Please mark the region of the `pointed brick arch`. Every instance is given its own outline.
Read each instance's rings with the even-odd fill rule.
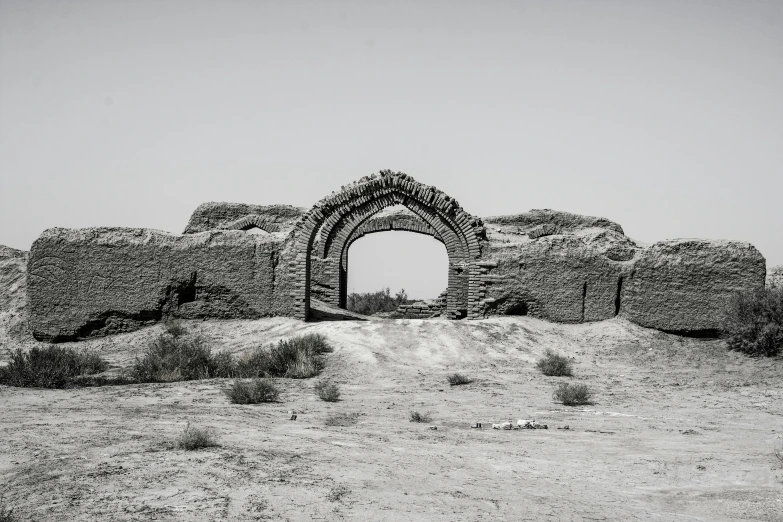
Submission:
[[[482,222],[464,211],[455,200],[437,189],[417,182],[407,174],[382,171],[378,174],[366,177],[323,199],[298,221],[294,230],[294,261],[290,263],[290,277],[294,284],[294,315],[302,319],[308,319],[310,302],[311,256],[331,256],[339,262],[353,233],[369,218],[387,207],[400,204],[411,210],[438,233],[449,254],[450,301],[447,306],[449,316],[456,318],[463,315],[458,308],[464,306],[464,313],[469,318],[477,318],[481,315],[479,301],[483,291],[478,264],[486,237]],[[340,272],[327,274],[334,283],[331,298],[339,305]],[[322,239],[314,253],[313,245],[320,230]]]

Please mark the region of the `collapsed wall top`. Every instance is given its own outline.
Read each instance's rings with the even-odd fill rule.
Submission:
[[[290,232],[297,220],[305,213],[306,209],[296,207],[288,205],[254,205],[239,203],[210,202],[199,205],[192,215],[183,233],[189,234],[213,230],[245,230],[256,227],[270,232]]]

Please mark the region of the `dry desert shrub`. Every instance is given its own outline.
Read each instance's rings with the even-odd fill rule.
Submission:
[[[282,340],[275,346],[270,349],[259,348],[237,363],[237,374],[241,377],[272,377],[309,378],[317,375],[325,368],[325,360],[324,355],[334,350],[322,334],[308,334],[286,340]]]
[[[166,382],[183,381],[219,377],[230,377],[234,374],[232,358],[229,354],[213,354],[206,342],[201,336],[180,335],[176,336],[166,333],[162,333],[147,348],[142,358],[137,358],[130,372],[131,377],[139,382]]]
[[[315,386],[315,390],[321,400],[328,402],[337,402],[340,397],[340,392],[339,387],[337,384],[330,381],[319,381]]]
[[[339,502],[342,498],[350,493],[350,490],[346,487],[341,485],[331,489],[326,495],[326,499],[331,502]]]
[[[131,377],[140,382],[168,382],[221,377],[257,378],[265,377],[309,378],[319,374],[325,366],[325,355],[334,350],[323,335],[317,334],[310,334],[281,341],[271,348],[259,347],[247,356],[237,361],[231,354],[224,352],[213,353],[202,336],[185,333],[172,334],[167,331],[156,338],[147,349],[142,358],[137,359],[130,373]]]
[[[543,374],[547,376],[572,376],[573,374],[571,362],[568,358],[558,354],[551,350],[547,349],[543,358],[538,361],[536,365]]]
[[[592,400],[594,395],[593,391],[586,385],[580,384],[560,383],[556,388],[553,394],[553,398],[557,401],[567,406],[587,405],[594,404]]]
[[[417,411],[411,411],[409,417],[409,422],[423,423],[427,423],[431,421],[431,416],[427,413],[421,413]]]
[[[273,402],[277,402],[280,392],[269,379],[264,379],[256,378],[249,381],[235,381],[231,387],[225,392],[232,403],[237,404],[252,404]]]
[[[76,384],[79,377],[101,373],[108,368],[108,363],[96,354],[55,346],[49,346],[44,348],[34,347],[26,353],[18,349],[11,353],[11,360],[8,365],[0,369],[0,384],[22,387],[61,388]]]
[[[183,432],[175,441],[174,446],[179,449],[183,449],[189,451],[218,446],[218,444],[211,432],[206,429],[194,427],[188,422]]]
[[[769,288],[735,294],[727,306],[724,328],[727,343],[730,349],[742,352],[752,356],[774,356],[779,354],[783,348],[783,287],[781,288]]]
[[[464,385],[471,383],[473,380],[463,374],[455,373],[446,378],[451,386]]]

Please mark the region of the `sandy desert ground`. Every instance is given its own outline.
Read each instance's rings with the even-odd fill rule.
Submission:
[[[189,322],[190,329],[210,339],[214,348],[240,354],[262,344],[305,332],[323,332],[336,348],[323,375],[340,383],[344,397],[337,404],[320,401],[312,390],[316,380],[276,379],[283,392],[280,403],[233,406],[222,393],[231,381],[219,379],[190,382],[57,390],[0,388],[0,494],[23,520],[52,521],[193,521],[306,520],[411,521],[538,520],[783,521],[783,466],[773,451],[783,448],[782,359],[753,359],[727,350],[721,340],[688,339],[641,328],[621,320],[579,325],[559,325],[524,317],[475,321],[415,320],[305,323],[282,318],[247,321]],[[588,384],[597,391],[596,405],[568,408],[553,401],[552,390],[563,378],[543,376],[533,365],[548,347],[575,358],[575,381]],[[161,327],[76,344],[102,353],[117,370],[128,366]],[[192,452],[167,448],[187,424],[214,429],[221,446]],[[472,430],[471,424],[533,418],[550,426],[548,430]],[[456,370],[476,379],[467,386],[449,387],[445,377]],[[412,410],[431,413],[431,424],[410,423],[407,417]],[[346,426],[326,426],[328,416],[348,413]],[[288,420],[290,409],[298,411],[297,421]]]

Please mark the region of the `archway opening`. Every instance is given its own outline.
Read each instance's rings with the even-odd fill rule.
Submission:
[[[413,305],[410,310],[423,308],[419,303],[428,303],[427,312],[409,314],[426,316],[442,314],[441,305],[445,306],[445,297],[442,293],[448,288],[448,273],[449,261],[446,249],[442,242],[428,235],[404,231],[387,231],[389,232],[367,234],[352,244],[348,250],[347,269],[347,292],[346,309],[368,315],[376,313],[389,313],[407,309],[403,305]],[[404,295],[399,293],[404,290]]]
[[[449,257],[446,314],[450,319],[477,318],[481,316],[482,299],[485,294],[485,282],[480,277],[483,269],[479,266],[486,234],[482,221],[464,211],[454,199],[433,187],[419,183],[405,173],[383,170],[379,174],[367,176],[321,200],[299,219],[292,233],[294,240],[293,259],[288,263],[290,280],[293,284],[288,295],[292,298],[291,315],[305,320],[309,319],[312,297],[326,306],[345,307],[347,280],[347,251],[354,232],[370,218],[384,209],[396,205],[403,205],[427,224],[444,244]]]

